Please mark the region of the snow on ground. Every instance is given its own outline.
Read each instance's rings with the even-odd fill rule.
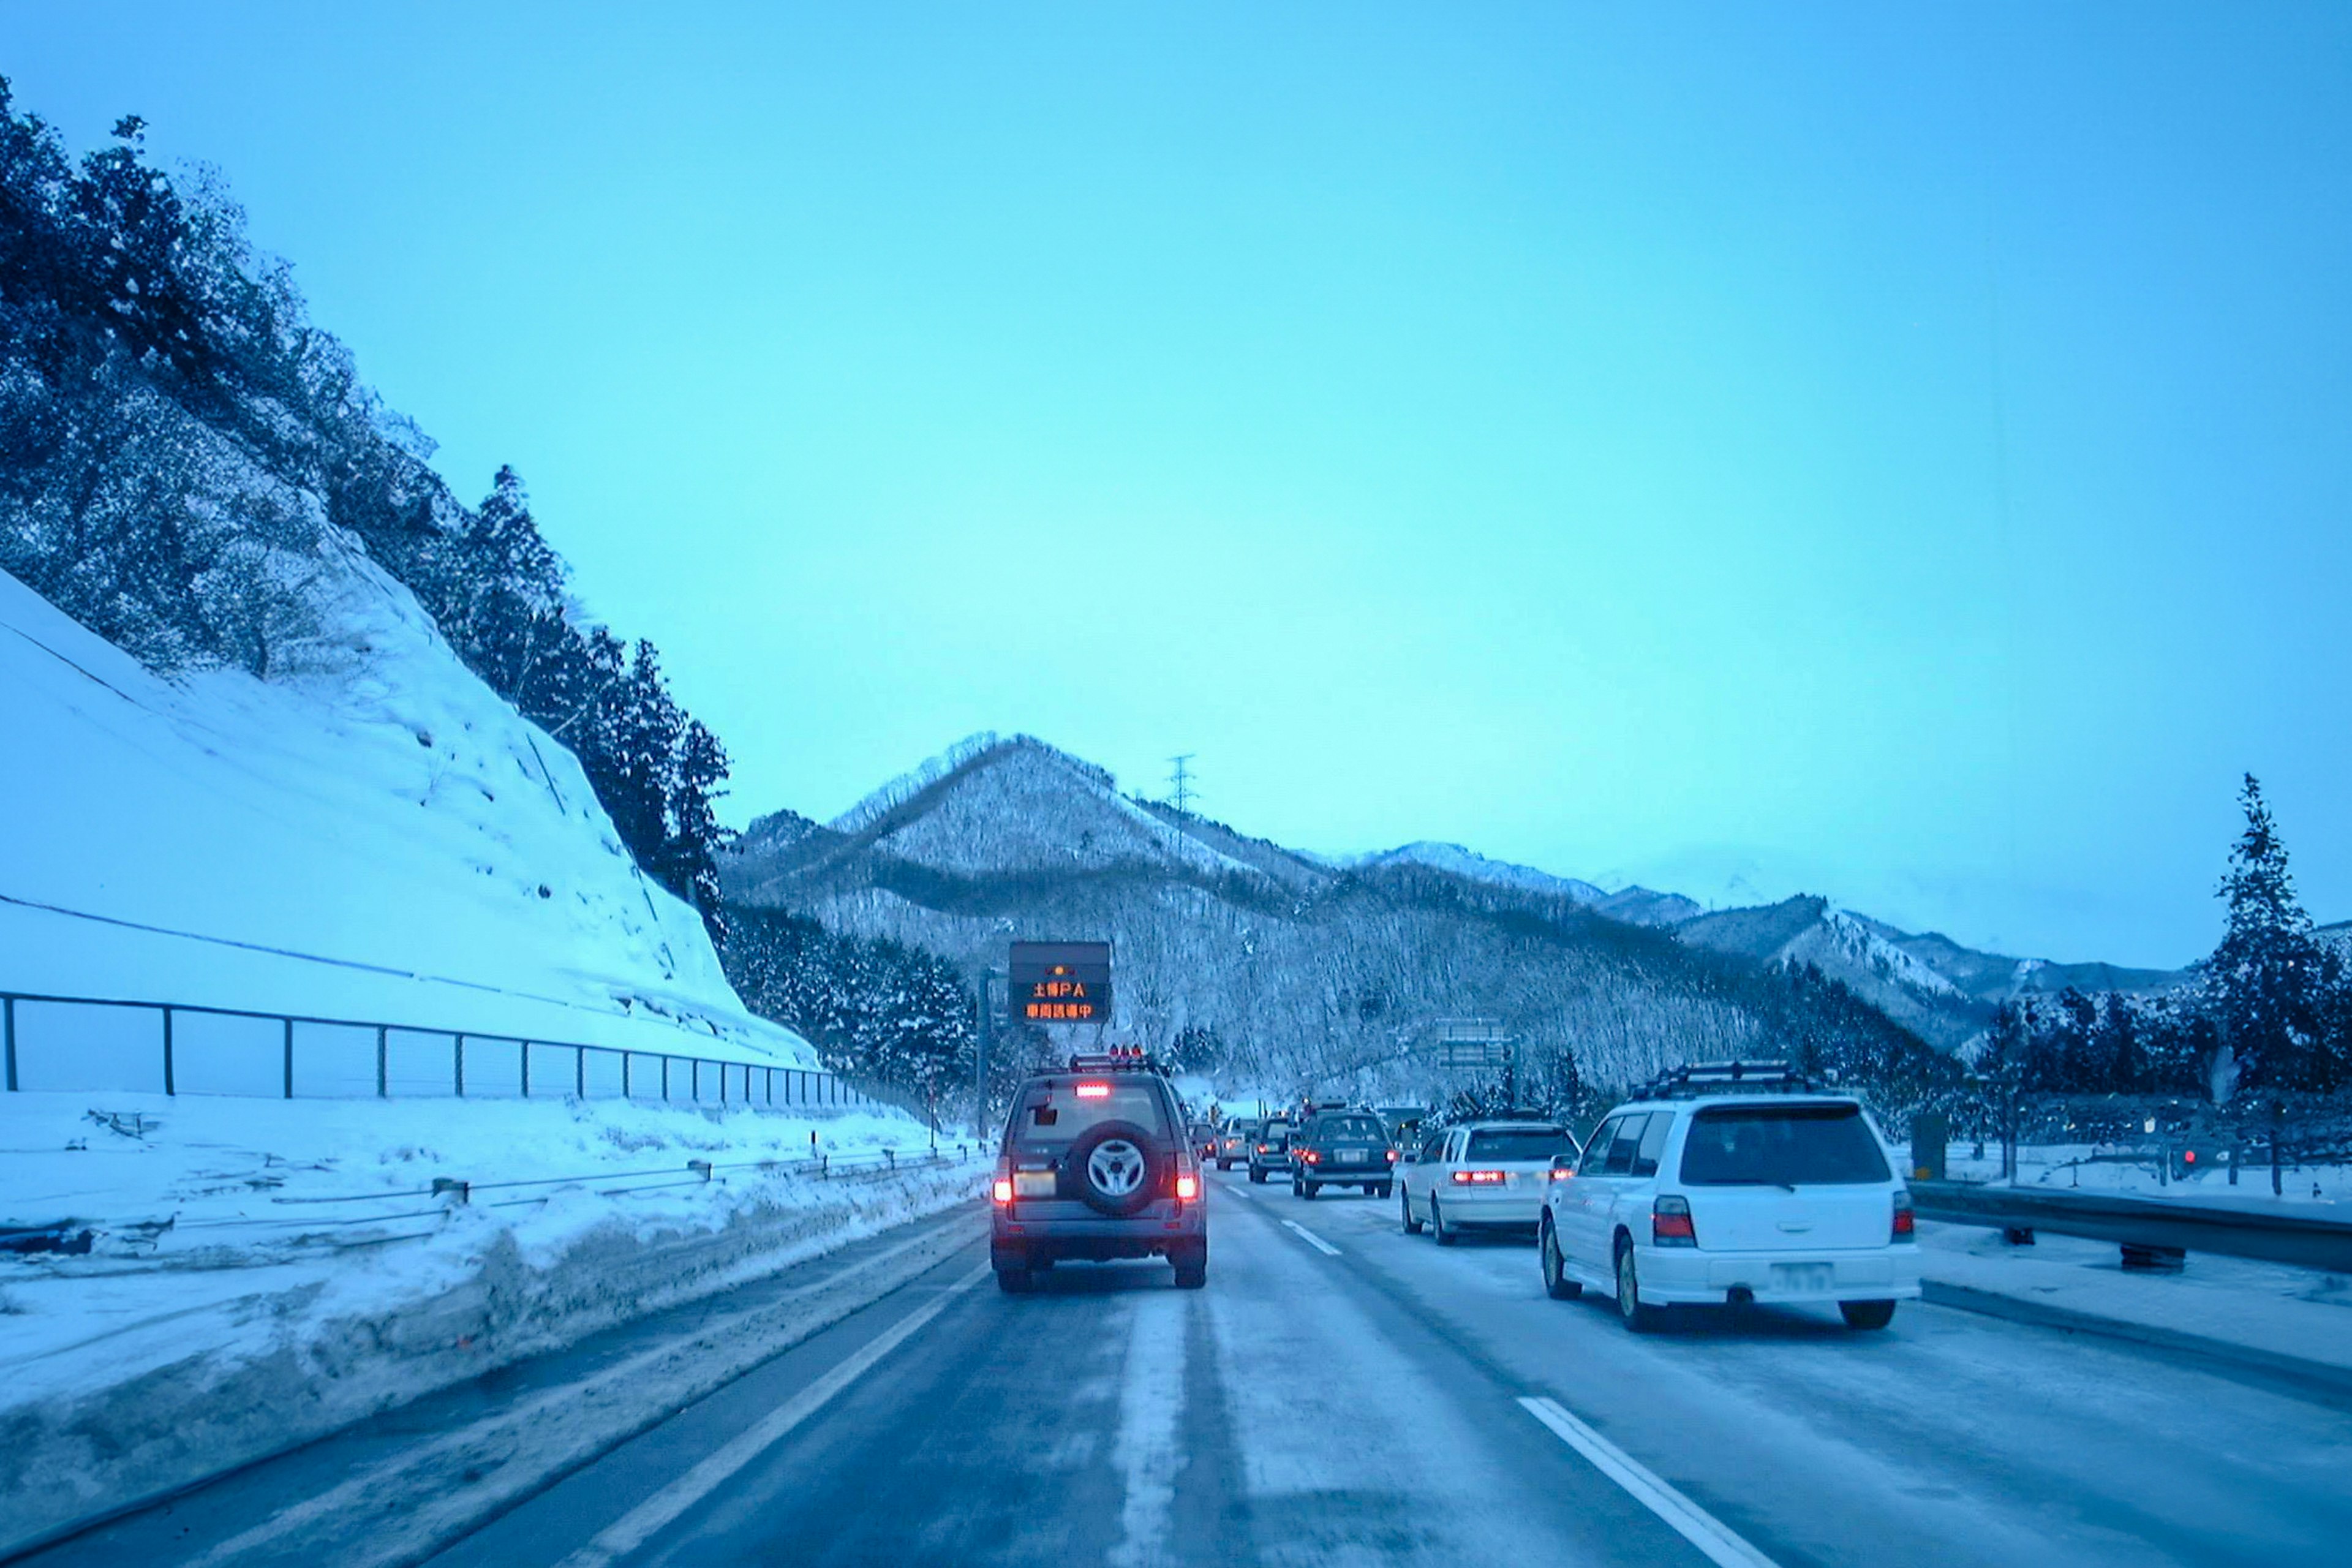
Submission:
[[[745,1110],[719,1113],[622,1101],[278,1101],[218,1098],[19,1093],[0,1100],[0,1226],[57,1225],[94,1233],[87,1256],[0,1254],[7,1317],[8,1404],[79,1394],[185,1357],[194,1349],[235,1357],[266,1354],[317,1322],[347,1316],[385,1316],[476,1278],[495,1248],[526,1269],[546,1269],[587,1239],[707,1233],[849,1190],[887,1148],[913,1163],[931,1151],[929,1133],[906,1117],[852,1112],[830,1120]],[[840,1163],[839,1182],[797,1169],[762,1172],[741,1163],[807,1160],[819,1152]],[[300,1310],[247,1316],[252,1300],[303,1294]],[[472,1184],[467,1203],[431,1194],[436,1178]],[[884,1205],[856,1235],[899,1216]],[[714,1164],[707,1184],[688,1160]]]
[[[12,758],[0,775],[9,853],[0,870],[0,989],[168,1001],[534,1037],[799,1067],[815,1065],[798,1036],[748,1015],[728,984],[698,917],[635,868],[573,757],[466,671],[409,594],[362,558],[332,562],[321,590],[324,635],[285,654],[281,673],[266,682],[232,668],[161,679],[0,573],[0,725]],[[61,1049],[27,1037],[25,1081],[145,1087],[82,1056],[71,1082],[55,1081]]]
[[[2032,1246],[2011,1246],[1996,1229],[1923,1221],[1919,1226],[1924,1277],[1932,1283],[2021,1303],[2030,1315],[2055,1311],[2099,1321],[2119,1331],[2238,1347],[2269,1357],[2352,1373],[2352,1278],[2330,1272],[2197,1251],[2179,1274],[2125,1270],[2116,1244],[2041,1231]]]
[[[985,1168],[950,1139],[934,1164],[929,1131],[900,1116],[847,1111],[833,1118],[602,1101],[333,1101],[22,1092],[0,1097],[0,1226],[62,1223],[93,1233],[86,1255],[0,1253],[0,1511],[21,1512],[37,1498],[47,1526],[186,1481],[671,1303],[761,1276],[975,1194]],[[473,1184],[466,1201],[431,1193],[436,1177]],[[809,1169],[812,1151],[831,1157],[829,1174]]]
[[[2077,1145],[2020,1145],[2017,1185],[2029,1188],[2095,1191],[2205,1205],[2269,1205],[2283,1202],[2308,1209],[2314,1203],[2352,1208],[2352,1165],[2288,1165],[2283,1173],[2281,1197],[2272,1197],[2270,1167],[2250,1153],[2235,1185],[2231,1184],[2225,1158],[2187,1178],[2160,1182],[2154,1152],[2084,1144]],[[1947,1167],[1948,1179],[1969,1182],[1997,1182],[2001,1172],[1999,1142],[1988,1141],[1983,1157],[1975,1156],[1973,1141],[1955,1138],[1948,1146]]]

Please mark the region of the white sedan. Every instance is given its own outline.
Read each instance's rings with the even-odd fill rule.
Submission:
[[[1546,1184],[1557,1157],[1577,1155],[1579,1144],[1565,1126],[1544,1122],[1490,1121],[1465,1124],[1433,1134],[1398,1176],[1402,1226],[1407,1234],[1419,1234],[1425,1220],[1439,1246],[1452,1246],[1463,1233],[1474,1230],[1517,1230],[1533,1232],[1542,1214]]]

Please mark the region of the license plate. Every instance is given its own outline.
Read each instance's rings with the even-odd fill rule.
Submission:
[[[1797,1263],[1793,1264],[1776,1264],[1771,1267],[1772,1283],[1777,1289],[1794,1291],[1826,1292],[1834,1286],[1834,1266],[1828,1263]]]
[[[1364,1162],[1367,1157],[1367,1151],[1360,1148],[1343,1148],[1336,1151],[1336,1159],[1341,1163],[1360,1163]]]
[[[1056,1177],[1054,1172],[1021,1172],[1014,1174],[1013,1181],[1015,1196],[1052,1196],[1056,1189]]]

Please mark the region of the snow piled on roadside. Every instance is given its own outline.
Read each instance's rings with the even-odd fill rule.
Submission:
[[[849,1190],[885,1149],[914,1161],[931,1152],[929,1132],[906,1117],[852,1112],[824,1119],[739,1110],[724,1113],[620,1101],[306,1101],[22,1093],[0,1098],[0,1226],[51,1226],[93,1233],[87,1256],[0,1254],[0,1288],[8,1291],[6,1404],[83,1394],[197,1352],[237,1358],[269,1354],[315,1324],[343,1317],[383,1317],[476,1278],[494,1247],[527,1271],[550,1268],[585,1240],[647,1239],[721,1229]],[[794,1169],[739,1168],[751,1161],[801,1161],[821,1152],[842,1162],[838,1181]],[[436,1177],[473,1185],[467,1202],[431,1195]],[[687,1162],[712,1163],[707,1183]]]
[[[974,1197],[986,1167],[947,1142],[934,1165],[929,1131],[906,1117],[855,1112],[831,1118],[600,1101],[293,1101],[23,1093],[0,1098],[0,1226],[64,1224],[93,1233],[87,1255],[0,1253],[0,1511],[31,1532],[166,1490],[602,1329],[780,1268]],[[430,1195],[435,1177],[474,1183],[469,1202]],[[812,1147],[837,1162],[830,1178],[805,1169]],[[687,1162],[710,1162],[708,1181]]]

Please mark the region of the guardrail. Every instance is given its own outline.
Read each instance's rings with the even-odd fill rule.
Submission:
[[[476,1031],[145,1000],[0,992],[0,1058],[6,1092],[43,1089],[215,1094],[280,1098],[596,1098],[773,1110],[896,1108],[929,1121],[928,1110],[912,1096],[831,1072]],[[153,1015],[152,1027],[91,1027],[91,1012],[109,1021]]]
[[[2127,1251],[2158,1255],[2199,1251],[2352,1273],[2352,1220],[2071,1191],[2049,1192],[1944,1181],[1914,1181],[1909,1184],[1917,1213],[1927,1218],[2021,1230],[2046,1229],[2055,1234],[2116,1242]]]

